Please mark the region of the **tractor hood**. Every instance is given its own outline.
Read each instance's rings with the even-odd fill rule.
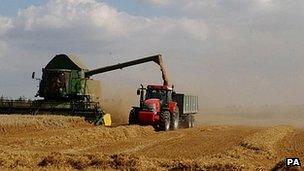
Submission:
[[[158,99],[149,99],[145,100],[144,104],[144,108],[149,111],[153,112],[157,112],[160,111],[160,100]]]

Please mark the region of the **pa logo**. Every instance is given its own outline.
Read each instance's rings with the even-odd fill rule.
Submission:
[[[298,158],[285,158],[285,165],[288,166],[301,166],[300,159]]]

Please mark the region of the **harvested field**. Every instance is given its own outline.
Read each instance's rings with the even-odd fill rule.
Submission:
[[[191,129],[181,129],[176,131],[164,132],[155,132],[153,128],[149,126],[118,126],[109,128],[103,127],[95,127],[85,122],[83,118],[77,117],[51,116],[25,116],[12,115],[10,116],[0,116],[0,168],[5,169],[29,170],[52,169],[68,170],[77,169],[136,169],[140,170],[153,169],[157,170],[180,169],[215,170],[269,170],[273,168],[279,169],[285,156],[296,157],[300,157],[304,162],[304,130],[287,126],[262,127],[244,126],[206,126],[202,125]]]

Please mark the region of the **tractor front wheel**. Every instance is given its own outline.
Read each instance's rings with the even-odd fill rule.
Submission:
[[[139,124],[138,123],[138,117],[139,109],[133,108],[130,112],[129,117],[129,121],[128,119],[129,125]]]
[[[162,131],[168,131],[170,128],[170,112],[168,111],[163,111],[160,113],[160,117],[159,130]]]

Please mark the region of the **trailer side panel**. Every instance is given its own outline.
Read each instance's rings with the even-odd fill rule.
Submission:
[[[198,98],[197,96],[181,94],[176,94],[176,100],[178,104],[180,112],[180,114],[184,115],[187,114],[194,114],[198,112]]]

